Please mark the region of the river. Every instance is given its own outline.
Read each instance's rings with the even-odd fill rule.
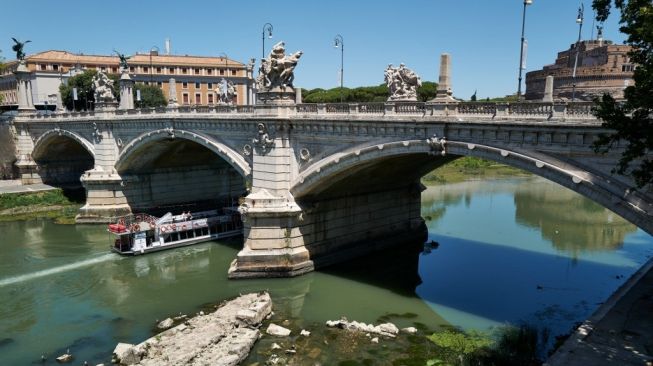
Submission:
[[[48,357],[44,364],[56,364],[54,358],[69,349],[77,363],[109,363],[111,352],[118,342],[138,343],[151,335],[156,321],[178,313],[191,314],[247,291],[269,290],[275,304],[275,318],[297,329],[306,328],[318,333],[324,321],[343,317],[373,323],[386,314],[402,314],[406,316],[388,316],[400,326],[419,325],[433,330],[448,324],[466,329],[488,329],[505,324],[527,323],[550,330],[552,335],[568,333],[576,322],[582,321],[653,254],[653,238],[611,212],[570,191],[537,177],[477,181],[431,186],[422,194],[422,209],[431,237],[440,246],[420,253],[402,248],[291,279],[227,281],[226,272],[240,245],[238,241],[209,243],[137,257],[121,257],[107,251],[111,238],[102,225],[57,225],[48,220],[0,222],[0,365],[40,364],[41,355]],[[338,351],[325,346],[319,357],[327,365],[338,359]],[[260,361],[264,356],[261,348],[270,346],[263,340],[248,361]]]

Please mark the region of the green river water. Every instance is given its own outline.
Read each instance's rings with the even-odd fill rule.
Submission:
[[[538,178],[474,181],[429,187],[422,195],[422,210],[431,238],[440,244],[437,249],[418,252],[400,248],[292,279],[244,280],[227,280],[226,272],[242,241],[216,242],[136,257],[121,257],[108,251],[111,238],[102,225],[57,225],[48,220],[0,222],[0,365],[56,364],[54,358],[69,349],[75,357],[75,364],[110,362],[111,352],[118,342],[137,343],[153,335],[155,321],[180,313],[191,314],[244,292],[268,290],[274,299],[275,321],[290,327],[296,333],[303,328],[313,331],[317,340],[324,331],[324,321],[345,316],[353,321],[376,322],[384,315],[401,327],[417,324],[428,332],[444,326],[486,330],[509,323],[527,323],[550,329],[552,335],[568,333],[576,322],[586,319],[616,288],[653,255],[653,238],[609,211],[557,185]],[[359,348],[318,341],[301,350],[325,366],[349,359],[377,357],[373,364],[383,364],[383,354],[368,347]],[[259,362],[267,358],[270,341],[261,339],[245,364]],[[410,314],[401,318],[388,314]],[[396,353],[402,349],[384,348]],[[41,354],[48,358],[43,364]]]

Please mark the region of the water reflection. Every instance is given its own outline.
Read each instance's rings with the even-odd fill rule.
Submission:
[[[579,252],[594,251],[608,251],[621,248],[626,235],[634,233],[637,227],[605,208],[571,191],[543,181],[535,181],[528,185],[519,185],[514,194],[514,199],[516,210],[516,219],[519,224],[538,229],[541,233],[542,237],[552,242],[553,246],[557,249],[576,256]]]

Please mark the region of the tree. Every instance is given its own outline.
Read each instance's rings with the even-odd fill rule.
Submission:
[[[67,83],[60,86],[60,92],[63,105],[69,110],[85,110],[89,108],[89,106],[94,105],[94,95],[92,85],[92,79],[97,74],[97,70],[93,69],[89,69],[68,79]],[[108,75],[114,81],[113,88],[113,93],[118,100],[119,96],[119,92],[118,79],[117,75]],[[78,101],[73,101],[73,89],[77,88]]]
[[[477,101],[477,91],[476,89],[474,93],[471,97],[470,100],[473,102]]]
[[[338,87],[326,90],[319,88],[303,91],[303,101],[306,103],[339,103],[341,100],[341,92],[343,102],[348,103],[382,102],[386,102],[389,96],[388,86],[384,83],[377,86],[365,86],[352,89],[348,88],[343,88],[342,90]],[[418,90],[418,101],[427,101],[435,97],[437,90],[437,83],[425,81]]]
[[[624,91],[625,102],[619,103],[607,94],[596,100],[595,115],[603,121],[603,126],[614,132],[601,134],[594,144],[595,152],[605,153],[615,146],[619,140],[625,142],[625,147],[615,171],[621,175],[630,174],[639,188],[653,184],[653,123],[652,119],[653,107],[653,3],[649,0],[593,0],[593,7],[596,12],[598,21],[604,21],[608,18],[613,4],[621,12],[620,31],[627,35],[626,44],[633,46],[633,50],[629,54],[633,63],[637,65],[633,78],[636,85],[627,87]]]
[[[141,97],[141,101],[137,102],[139,107],[158,107],[167,105],[167,100],[164,96],[162,91],[159,87],[152,85],[137,84],[134,88],[134,100],[136,100],[136,91],[140,90]]]
[[[436,97],[437,92],[438,84],[434,82],[427,81],[423,81],[422,85],[418,90],[418,100],[424,102],[428,101]]]

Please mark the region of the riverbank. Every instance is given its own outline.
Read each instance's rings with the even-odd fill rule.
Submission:
[[[650,260],[632,276],[588,319],[579,327],[549,359],[545,365],[550,366],[614,365],[626,366],[653,365],[653,305],[653,260]]]
[[[74,192],[65,192],[64,190],[45,185],[31,186],[20,186],[5,184],[0,189],[0,221],[7,221],[28,220],[38,218],[49,218],[60,224],[75,224],[74,218],[82,204],[80,200],[79,195]]]
[[[531,174],[522,170],[505,165],[474,157],[462,157],[439,168],[425,175],[421,180],[423,184],[430,185],[456,183],[472,180],[507,178],[522,177],[531,176]]]

